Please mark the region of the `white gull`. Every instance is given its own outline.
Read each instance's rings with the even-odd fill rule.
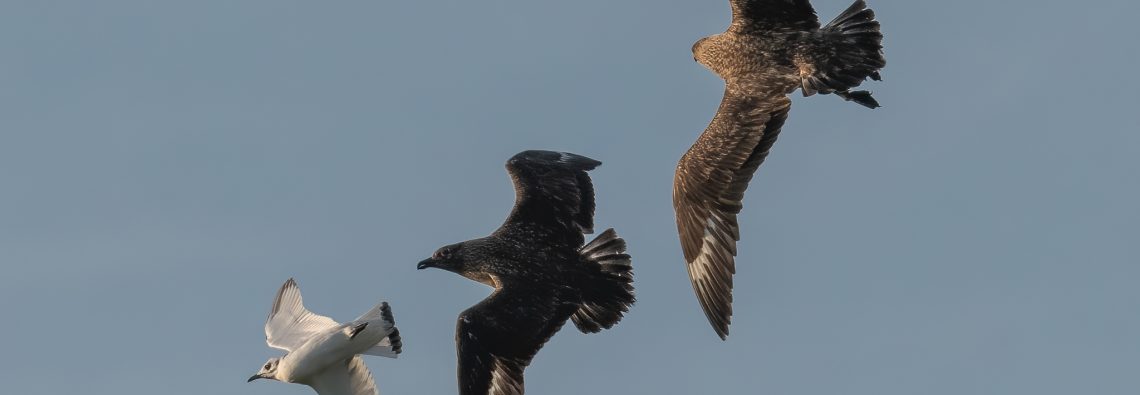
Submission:
[[[295,281],[290,277],[278,292],[265,326],[266,339],[269,346],[287,351],[287,355],[272,358],[262,366],[259,372],[247,381],[263,378],[308,385],[321,395],[378,395],[372,376],[359,354],[375,355],[396,358],[401,351],[401,340],[388,304],[383,301],[355,320],[341,324],[327,317],[312,313],[303,306],[300,291]]]

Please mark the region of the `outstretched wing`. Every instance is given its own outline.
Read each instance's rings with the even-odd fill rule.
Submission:
[[[516,194],[516,203],[505,223],[496,233],[502,235],[525,230],[527,238],[546,237],[546,242],[565,242],[576,248],[584,243],[582,233],[591,233],[593,228],[594,194],[592,183],[586,172],[597,167],[601,162],[582,156],[569,153],[531,150],[518,153],[507,162],[506,167],[513,180]]]
[[[538,290],[514,290],[503,288],[461,314],[457,324],[456,338],[458,355],[458,367],[457,371],[460,395],[522,395],[524,391],[523,372],[540,348],[560,329],[577,307],[573,304],[563,303],[551,293]]]
[[[726,91],[719,110],[705,131],[679,162],[675,176],[673,197],[679,235],[693,288],[700,304],[713,328],[722,339],[726,338],[732,313],[732,277],[735,272],[734,259],[739,232],[736,216],[742,209],[742,199],[749,182],[775,142],[790,107],[790,101],[785,94],[761,95],[739,93],[730,85]]]
[[[328,317],[315,314],[307,310],[304,306],[299,288],[294,280],[290,277],[279,289],[265,325],[265,329],[267,344],[271,347],[285,350],[290,352],[299,347],[314,335],[339,325],[337,322]]]
[[[819,28],[820,24],[817,15],[808,0],[730,0],[733,14],[733,18],[730,30],[739,33],[746,33],[758,31],[805,31]]]
[[[319,395],[378,395],[379,393],[369,370],[360,356],[356,355],[349,359],[342,362],[334,363],[323,371],[315,375],[310,379],[310,384]]]

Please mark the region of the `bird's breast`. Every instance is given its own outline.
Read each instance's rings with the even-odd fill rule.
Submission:
[[[727,34],[710,43],[708,48],[697,58],[700,62],[726,81],[737,79],[750,79],[781,80],[784,75],[793,75],[797,72],[787,47],[790,43],[788,37]]]
[[[466,272],[462,274],[465,277],[477,282],[482,283],[496,289],[499,287],[499,283],[495,280],[494,276],[491,275],[485,272]]]

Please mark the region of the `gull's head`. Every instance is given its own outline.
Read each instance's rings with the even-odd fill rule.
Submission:
[[[457,243],[439,248],[433,253],[431,257],[418,263],[417,269],[436,268],[462,274],[465,267],[464,250],[464,243]]]
[[[276,380],[276,377],[278,366],[281,360],[279,357],[274,357],[269,359],[260,369],[257,373],[249,378],[246,382],[251,382],[257,379],[271,379]]]

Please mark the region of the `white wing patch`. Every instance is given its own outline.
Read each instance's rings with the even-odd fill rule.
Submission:
[[[732,261],[732,256],[735,256],[736,251],[735,240],[724,230],[728,224],[724,220],[720,218],[717,212],[710,212],[704,229],[701,248],[697,257],[691,264],[690,268],[695,278],[707,278],[709,274],[708,269],[716,264],[713,254],[722,255],[723,260]],[[731,254],[730,256],[723,256],[726,253]]]
[[[360,356],[355,356],[341,363],[336,363],[311,378],[311,386],[319,395],[378,395],[379,393],[370,372]]]
[[[340,325],[329,317],[314,314],[304,307],[299,287],[291,277],[282,286],[278,292],[265,326],[267,344],[271,347],[285,350],[290,352],[298,348],[314,335]]]
[[[524,393],[524,389],[521,383],[515,380],[499,358],[493,357],[491,373],[492,374],[491,385],[489,395],[520,395]]]
[[[709,213],[702,240],[702,244],[698,255],[688,266],[689,273],[693,284],[699,294],[723,300],[731,303],[731,277],[735,272],[734,257],[736,253],[736,245],[737,235],[731,221],[721,218],[721,213],[713,211]],[[731,305],[721,306],[716,302],[706,308],[721,309],[727,309],[720,312],[731,316]]]
[[[690,265],[689,268],[694,282],[700,281],[701,285],[707,284],[710,275],[709,268],[713,266],[714,262],[711,256],[718,251],[716,238],[706,228],[701,248],[697,257]]]

